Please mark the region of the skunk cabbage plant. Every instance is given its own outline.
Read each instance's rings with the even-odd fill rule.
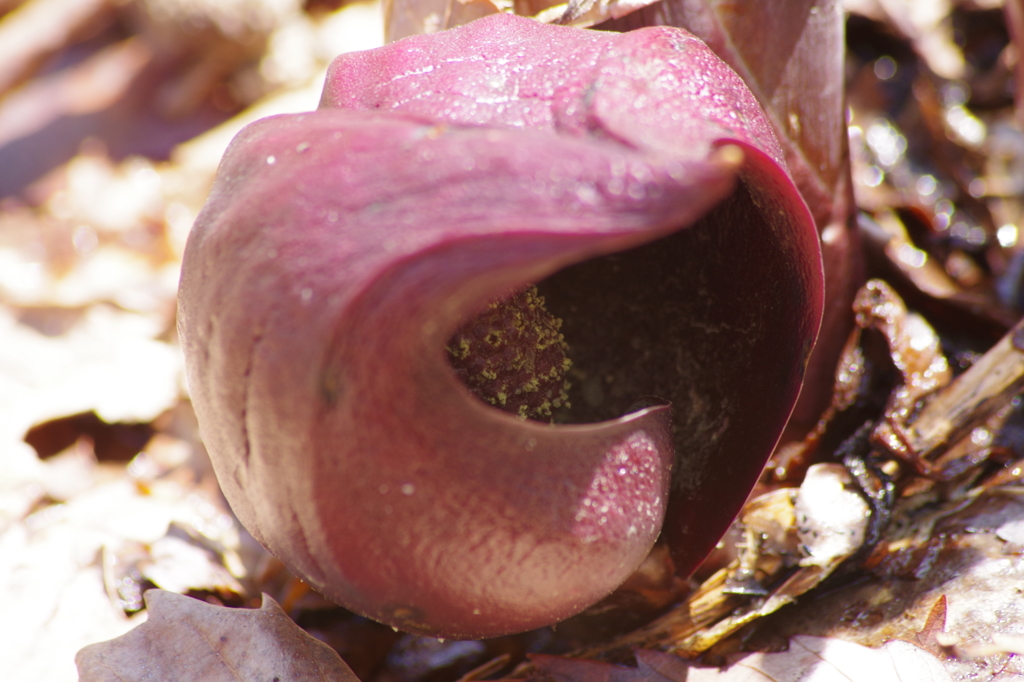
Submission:
[[[545,25],[509,15],[495,15],[462,27],[340,57],[333,63],[318,111],[262,119],[243,130],[231,144],[187,245],[179,298],[179,322],[192,398],[222,489],[239,518],[258,540],[321,593],[358,612],[407,631],[449,637],[488,637],[543,626],[575,614],[608,594],[637,568],[661,533],[682,572],[690,572],[718,541],[752,487],[793,407],[822,313],[822,271],[814,224],[792,181],[768,122],[742,80],[693,36],[676,28],[652,28],[619,34]]]

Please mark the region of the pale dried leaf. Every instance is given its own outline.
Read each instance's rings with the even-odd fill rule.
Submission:
[[[96,464],[93,454],[75,449],[42,462],[33,456],[29,447],[8,450],[0,440],[0,604],[0,647],[4,680],[61,682],[75,680],[74,655],[83,646],[123,634],[135,623],[110,596],[104,580],[105,560],[128,542],[150,547],[166,535],[169,524],[176,524],[218,546],[237,551],[240,540],[238,523],[203,492],[172,481],[154,481],[144,491],[121,468]],[[210,562],[176,566],[176,583],[192,588],[206,587],[211,571]]]
[[[58,521],[59,528],[35,528],[21,524],[0,533],[0,598],[4,602],[0,612],[0,639],[2,643],[3,679],[19,682],[42,680],[49,682],[72,682],[75,678],[73,659],[76,650],[88,643],[120,635],[132,627],[133,622],[111,603],[104,589],[100,567],[95,562],[96,551],[83,539]],[[63,510],[54,507],[49,516],[59,515]]]
[[[889,642],[880,649],[871,649],[838,639],[804,636],[791,638],[789,651],[774,653],[756,653],[742,657],[717,676],[690,675],[687,682],[702,682],[716,680],[727,682],[875,682],[940,682],[952,679],[938,660],[923,650],[909,643],[900,641]]]
[[[797,528],[801,543],[808,556],[801,561],[801,565],[833,566],[852,555],[859,549],[864,540],[871,511],[863,497],[857,491],[851,475],[842,464],[822,463],[810,467],[800,488],[795,505]]]
[[[81,317],[68,332],[58,336],[47,336],[16,318],[16,309],[0,308],[0,410],[4,415],[0,428],[0,442],[19,441],[30,426],[46,420],[94,410],[106,422],[148,422],[175,404],[182,393],[180,352],[169,343],[153,338],[164,329],[160,320],[108,306],[91,306],[81,312]]]
[[[790,641],[789,649],[783,652],[743,654],[733,658],[725,669],[691,665],[684,659],[653,651],[637,651],[638,668],[634,669],[589,661],[581,661],[550,656],[535,657],[534,662],[539,675],[555,682],[708,682],[951,682],[951,677],[936,658],[922,649],[904,641],[891,641],[879,649],[872,649],[838,639],[796,635]]]
[[[186,593],[192,590],[202,590],[223,594],[243,594],[244,590],[225,565],[223,548],[211,548],[212,542],[180,523],[172,522],[165,536],[149,544],[128,543],[123,547],[109,553],[113,571],[108,571],[108,575],[116,575],[118,569],[138,572],[141,577],[160,588],[178,593]],[[106,579],[109,591],[113,586],[109,583],[117,581]],[[122,558],[134,557],[134,561],[118,560]]]
[[[996,535],[1001,527],[1024,518],[1024,504],[1019,499],[1019,486],[1014,485],[979,493],[965,509],[963,499],[921,508],[930,493],[900,499],[894,512],[894,522],[873,556],[874,569],[842,587],[816,594],[815,599],[801,601],[782,614],[758,624],[746,640],[751,647],[770,648],[783,645],[790,636],[808,634],[839,638],[874,648],[896,638],[943,650],[943,667],[957,679],[1004,680],[1024,678],[1024,663],[1005,649],[990,646],[1005,637],[1024,637],[1024,605],[1020,598],[1020,586],[1024,580],[1024,564],[1007,543]]]
[[[996,533],[999,538],[1014,545],[1020,546],[1024,546],[1024,518],[1009,521],[1005,523],[997,529]]]
[[[149,617],[148,621],[120,638],[86,647],[76,657],[81,682],[97,682],[139,680],[178,682],[198,681],[225,682],[282,680],[319,680],[325,682],[358,682],[353,673],[330,647],[307,634],[291,621],[273,599],[264,594],[261,609],[234,609],[219,607],[163,590],[149,590],[145,596]]]

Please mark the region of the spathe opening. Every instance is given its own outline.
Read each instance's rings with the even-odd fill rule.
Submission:
[[[583,424],[615,419],[653,403],[666,402],[672,404],[675,448],[680,458],[676,483],[689,489],[705,479],[711,458],[723,459],[717,479],[749,466],[742,463],[748,451],[758,462],[766,457],[786,420],[799,388],[804,359],[809,349],[807,276],[799,262],[805,255],[788,235],[793,229],[792,218],[780,214],[775,203],[754,186],[740,182],[733,194],[697,223],[648,244],[568,266],[534,285],[548,312],[558,320],[571,364],[566,373],[568,406],[555,409],[547,420],[559,424]]]

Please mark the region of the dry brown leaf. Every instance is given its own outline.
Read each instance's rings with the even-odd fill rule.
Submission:
[[[943,594],[937,599],[926,617],[924,625],[917,634],[916,639],[919,645],[933,653],[941,649],[941,644],[940,640],[945,632],[948,607],[947,597]]]
[[[359,682],[351,670],[331,648],[307,634],[291,621],[276,602],[266,594],[260,609],[233,609],[215,606],[173,593],[160,590],[150,590],[145,595],[149,620],[120,638],[83,648],[76,658],[81,682],[98,682],[138,680],[177,682],[196,680],[211,682],[318,680],[325,682]]]
[[[952,373],[936,332],[921,315],[909,311],[900,297],[882,280],[873,279],[865,284],[858,293],[853,306],[858,329],[876,329],[885,337],[892,362],[902,377],[902,384],[893,391],[884,415],[888,421],[901,425],[906,423],[914,408],[922,398],[949,383]]]
[[[893,390],[885,408],[884,419],[877,425],[872,438],[894,455],[924,470],[929,467],[907,436],[911,418],[918,419],[915,410],[920,401],[948,386],[952,373],[937,334],[923,316],[910,310],[889,284],[879,279],[871,279],[858,291],[853,306],[856,327],[848,339],[836,371],[831,405],[823,414],[814,430],[798,445],[791,445],[775,456],[774,475],[780,480],[794,477],[800,470],[800,462],[807,462],[835,417],[854,405],[863,387],[866,371],[862,335],[865,330],[877,331],[887,343],[889,356],[902,381]]]

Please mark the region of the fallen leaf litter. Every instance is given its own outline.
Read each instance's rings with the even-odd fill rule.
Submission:
[[[4,405],[2,556],[19,557],[3,573],[13,580],[5,593],[36,584],[24,577],[32,566],[46,565],[50,579],[5,610],[3,641],[16,644],[28,636],[61,643],[64,661],[55,667],[38,661],[54,655],[26,642],[13,674],[68,680],[68,654],[91,639],[115,636],[141,619],[126,619],[139,603],[130,583],[186,586],[151,569],[116,572],[112,558],[139,527],[150,526],[127,554],[180,541],[189,545],[184,555],[203,556],[215,575],[187,586],[254,604],[251,582],[261,558],[243,543],[196,541],[215,528],[238,533],[213,494],[205,502],[188,475],[201,451],[188,427],[170,418],[157,422],[166,447],[187,454],[161,465],[153,453],[139,455],[128,468],[96,464],[87,441],[42,464],[21,441],[29,426],[91,409],[108,422],[147,422],[181,406],[169,317],[176,259],[189,224],[219,151],[203,157],[198,173],[181,164],[110,163],[102,151],[88,151],[67,166],[67,179],[39,190],[49,198],[43,209],[5,203],[2,281],[6,395],[31,395]],[[906,653],[893,639],[914,641],[937,658],[917,658],[925,667],[940,659],[953,674],[1019,675],[1024,617],[1017,608],[1024,521],[1017,410],[1022,366],[1015,328],[989,350],[975,339],[938,350],[935,333],[898,311],[891,320],[903,329],[882,331],[901,388],[885,395],[884,418],[874,422],[866,472],[881,489],[885,478],[914,471],[894,501],[891,521],[862,565],[861,582],[837,583],[812,601],[797,600],[859,551],[856,545],[816,548],[789,486],[751,500],[737,529],[745,539],[739,558],[713,574],[666,615],[631,634],[584,648],[577,655],[617,659],[632,645],[730,659],[741,644],[771,648],[792,634],[791,653],[818,645],[809,632]],[[962,163],[978,175],[948,179],[941,167],[924,172],[909,165],[905,123],[854,98],[851,137],[858,204],[872,214],[882,267],[927,321],[941,301],[939,338],[947,345],[948,318],[979,320],[978,329],[1006,327],[1008,303],[1019,305],[1019,280],[1011,275],[1019,256],[1015,231],[1021,216],[1013,143],[1022,136],[1006,119],[1005,109],[973,107],[963,85],[981,71],[965,64],[951,27],[973,8],[924,20],[891,3],[878,3],[850,21],[893,25],[922,57],[861,62],[866,77],[882,88],[913,67],[940,76],[915,88],[925,119],[942,134],[940,147],[968,150]],[[88,198],[90,189],[75,189],[74,173],[107,181],[114,194],[155,196],[155,203],[126,201],[123,223],[84,212],[60,190]],[[864,401],[856,375],[878,370],[877,348],[866,353],[851,344],[837,379],[833,414],[848,413]],[[834,465],[803,464],[797,456],[766,472],[766,482],[793,484],[811,471],[829,472],[824,490],[865,500]],[[642,669],[671,679],[677,660],[642,651],[636,655]],[[104,399],[82,388],[120,371],[127,378]],[[556,674],[566,658],[535,663],[547,675],[587,676],[580,667]],[[52,369],[61,362],[95,371],[76,381]],[[101,518],[96,538],[84,542],[74,524]],[[103,339],[116,339],[128,349],[104,354]],[[828,445],[827,423],[806,450]],[[502,673],[497,663],[468,659],[492,675]],[[992,276],[999,275],[999,299],[983,286]],[[292,604],[311,603],[313,612],[326,606],[299,595]],[[153,177],[163,182],[156,195],[145,194]],[[957,376],[950,383],[940,367],[943,359]],[[138,224],[157,225],[155,242]],[[921,238],[922,222],[940,238]],[[52,614],[48,625],[25,614]],[[757,654],[769,667],[779,654]],[[136,357],[136,366],[118,366],[123,357]],[[798,604],[768,617],[783,602]],[[63,624],[73,620],[86,626],[73,631]],[[176,513],[185,526],[167,526]]]

